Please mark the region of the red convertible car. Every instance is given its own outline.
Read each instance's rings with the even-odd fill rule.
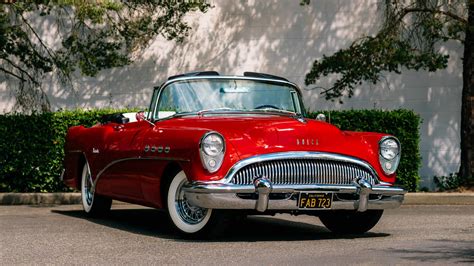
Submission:
[[[173,225],[181,234],[190,235],[211,233],[231,219],[241,215],[286,213],[318,216],[324,225],[331,231],[341,233],[363,233],[374,227],[381,217],[384,209],[399,207],[404,199],[405,190],[393,186],[400,157],[400,142],[393,136],[380,133],[342,131],[329,123],[320,115],[317,120],[307,118],[300,91],[296,85],[283,78],[266,74],[247,72],[242,76],[221,76],[217,72],[207,71],[170,77],[163,85],[155,88],[147,116],[140,112],[133,118],[119,113],[106,117],[102,123],[91,127],[75,126],[68,130],[65,151],[63,181],[69,186],[81,190],[84,211],[90,215],[98,215],[110,210],[112,199],[153,207],[166,210]]]

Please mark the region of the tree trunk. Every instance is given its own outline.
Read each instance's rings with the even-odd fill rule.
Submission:
[[[474,0],[468,0],[468,23],[465,37],[463,63],[463,82],[461,116],[461,166],[459,175],[470,185],[474,185]]]

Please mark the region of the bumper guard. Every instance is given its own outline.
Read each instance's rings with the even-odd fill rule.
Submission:
[[[250,210],[254,209],[260,212],[268,210],[298,210],[298,198],[293,195],[305,192],[336,193],[335,198],[333,201],[330,209],[335,210],[339,209],[350,210],[356,210],[361,212],[371,209],[386,209],[397,208],[402,204],[406,191],[400,188],[382,185],[372,185],[364,178],[355,178],[352,185],[327,185],[323,184],[299,185],[273,185],[269,179],[265,177],[256,177],[253,185],[239,185],[228,183],[191,183],[183,187],[187,201],[198,207],[214,209],[246,209]],[[357,198],[352,200],[340,199],[336,196],[340,194],[354,194]],[[238,194],[245,194],[248,193],[256,193],[257,199],[248,199],[240,197]],[[280,193],[288,196],[282,198],[272,199],[270,195],[275,193]],[[370,195],[377,195],[374,199],[370,199]]]

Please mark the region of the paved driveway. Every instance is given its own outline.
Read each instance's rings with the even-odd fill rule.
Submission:
[[[163,264],[275,264],[421,264],[474,263],[474,206],[404,206],[399,209],[386,211],[381,221],[371,232],[360,236],[339,236],[329,233],[316,217],[280,215],[273,217],[251,217],[234,227],[228,235],[219,240],[195,241],[180,239],[173,235],[166,224],[164,213],[155,210],[134,205],[115,205],[109,217],[102,219],[88,219],[83,216],[80,205],[64,205],[45,207],[19,206],[0,206],[0,265],[23,264]]]

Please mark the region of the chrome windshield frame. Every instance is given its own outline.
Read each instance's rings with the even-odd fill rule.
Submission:
[[[241,76],[186,76],[166,81],[161,85],[155,88],[153,94],[154,95],[156,90],[159,90],[156,98],[154,104],[152,101],[150,104],[150,111],[148,114],[148,120],[155,122],[156,121],[164,120],[169,119],[175,117],[184,116],[179,114],[178,114],[165,118],[159,119],[155,119],[158,106],[163,90],[168,86],[174,83],[178,82],[194,80],[203,80],[207,79],[226,80],[250,80],[262,82],[266,82],[283,85],[290,86],[298,93],[298,97],[299,103],[302,113],[297,115],[301,115],[302,117],[306,117],[306,111],[302,99],[302,95],[301,91],[298,86],[294,83],[288,81],[276,79],[266,78],[251,77]],[[184,115],[191,115],[195,113],[184,113]],[[243,110],[242,113],[246,113]]]

